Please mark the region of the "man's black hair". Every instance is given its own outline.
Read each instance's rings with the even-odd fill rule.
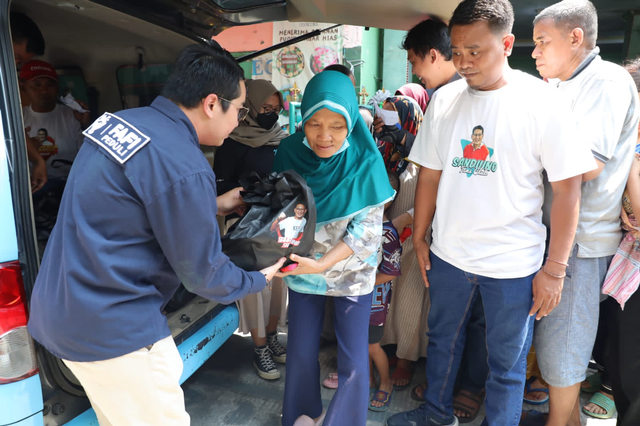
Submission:
[[[475,133],[475,130],[479,130],[478,129],[482,131],[482,132],[484,136],[484,130],[483,126],[479,125],[478,125],[474,127],[472,131],[472,134]]]
[[[449,23],[450,30],[456,25],[462,26],[484,21],[487,22],[490,29],[493,33],[500,36],[511,33],[514,22],[514,12],[511,3],[507,0],[465,0],[457,6]]]
[[[12,39],[15,44],[23,43],[26,39],[26,51],[35,55],[43,55],[45,51],[45,40],[40,30],[33,20],[23,13],[19,12],[10,12],[10,26]]]
[[[349,68],[344,65],[338,63],[327,66],[322,70],[325,71],[336,71],[341,73],[349,77],[353,76],[353,74]]]
[[[412,52],[423,60],[432,48],[441,53],[447,61],[451,61],[452,55],[451,42],[447,26],[441,21],[434,19],[427,19],[414,26],[406,35],[401,48],[407,51],[411,48]]]
[[[188,45],[179,55],[173,70],[162,91],[163,96],[184,107],[189,109],[197,107],[200,102],[210,94],[215,94],[230,101],[237,98],[241,92],[239,83],[244,79],[244,72],[229,52],[225,50],[201,44]],[[221,102],[223,111],[227,111],[229,107],[228,102]]]
[[[44,128],[40,128],[38,131],[38,133],[43,132],[48,136],[48,131]]]

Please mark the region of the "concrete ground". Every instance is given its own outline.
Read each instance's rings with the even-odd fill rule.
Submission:
[[[191,416],[193,426],[280,426],[280,420],[284,388],[285,365],[278,365],[282,377],[274,381],[266,381],[256,375],[252,362],[253,345],[250,337],[235,334],[206,362],[201,369],[183,384],[187,410]],[[416,408],[420,404],[409,397],[412,387],[418,385],[424,379],[424,365],[421,361],[416,369],[410,389],[394,392],[390,410],[385,413],[368,412],[367,426],[383,426],[387,417],[396,413]],[[336,346],[328,346],[321,349],[320,360],[323,379],[330,371],[336,371]],[[615,426],[615,419],[601,420],[588,417],[582,413],[582,426]],[[323,406],[327,408],[335,391],[322,388]],[[548,411],[548,404],[536,407],[525,404],[524,410],[535,409],[544,412]],[[477,419],[467,425],[476,426],[481,424],[484,414],[484,406]],[[286,342],[286,335],[280,334],[280,342]],[[584,404],[590,396],[583,395]]]

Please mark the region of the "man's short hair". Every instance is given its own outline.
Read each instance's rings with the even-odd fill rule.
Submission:
[[[43,132],[48,136],[48,131],[44,128],[40,128],[38,131],[38,133]]]
[[[511,34],[514,22],[514,12],[511,3],[507,0],[465,0],[458,5],[454,12],[449,24],[449,31],[456,25],[461,26],[473,24],[477,22],[487,22],[490,29],[494,34],[498,35]]]
[[[10,26],[12,39],[14,43],[23,43],[26,39],[26,51],[35,55],[43,55],[45,51],[45,40],[40,30],[33,20],[23,13],[19,12],[10,12]]]
[[[481,129],[483,136],[484,134],[484,130],[483,126],[479,125],[478,125],[474,127],[472,131],[472,134],[476,132],[475,131],[479,129],[480,131]]]
[[[336,71],[341,73],[351,78],[353,74],[349,68],[342,64],[337,63],[328,66],[323,69],[322,71]]]
[[[414,26],[406,35],[401,48],[407,51],[411,49],[419,58],[424,59],[431,49],[434,49],[442,54],[447,61],[450,61],[452,57],[451,43],[449,33],[446,24],[436,19],[427,19]]]
[[[189,109],[197,107],[200,102],[210,94],[215,94],[230,101],[240,96],[241,91],[239,84],[244,78],[244,72],[229,52],[223,49],[201,44],[188,45],[179,55],[173,70],[162,91],[163,96],[184,107]],[[223,111],[227,111],[229,107],[228,102],[221,102]]]
[[[548,7],[541,11],[534,19],[533,24],[537,24],[540,20],[549,19],[553,20],[555,26],[563,29],[569,32],[576,28],[582,29],[584,33],[584,38],[589,49],[595,48],[596,44],[598,29],[598,21],[597,12],[593,4],[587,0],[565,0]]]
[[[637,88],[637,91],[640,92],[640,57],[633,60],[629,60],[624,63],[624,67],[631,75]]]

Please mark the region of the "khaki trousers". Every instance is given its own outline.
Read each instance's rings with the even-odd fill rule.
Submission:
[[[63,360],[83,386],[94,409],[100,426],[159,426],[189,426],[190,418],[185,410],[184,397],[179,381],[183,367],[180,355],[171,336],[157,342],[150,347],[146,347],[116,358],[93,362],[75,362]]]

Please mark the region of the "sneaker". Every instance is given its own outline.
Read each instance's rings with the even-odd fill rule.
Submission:
[[[274,361],[282,364],[286,363],[286,350],[279,342],[277,338],[277,333],[267,334],[267,345],[270,351],[271,351],[272,357]]]
[[[280,373],[277,369],[275,364],[272,358],[271,353],[268,346],[263,346],[259,347],[254,347],[254,366],[257,370],[257,374],[262,378],[268,380],[274,380],[280,378]]]
[[[458,426],[459,424],[458,419],[453,415],[453,422],[449,423],[440,423],[433,419],[429,418],[426,404],[421,404],[419,407],[413,410],[396,414],[388,418],[386,422],[386,426]]]

